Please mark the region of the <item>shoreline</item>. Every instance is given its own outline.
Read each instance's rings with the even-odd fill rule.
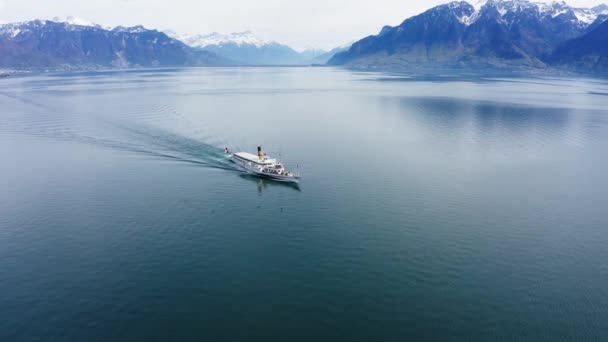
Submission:
[[[0,69],[0,79],[38,74],[96,73],[119,72],[146,72],[212,68],[216,69],[227,68],[318,68],[329,68],[346,70],[357,72],[379,73],[398,76],[407,76],[415,78],[424,77],[443,79],[469,77],[482,78],[505,77],[523,77],[558,78],[562,77],[571,78],[590,78],[602,80],[608,80],[608,74],[589,71],[579,71],[562,68],[544,68],[522,67],[505,68],[484,66],[475,67],[469,66],[438,66],[420,65],[407,67],[403,66],[347,65],[237,65],[181,66],[134,67],[126,68],[104,67],[44,68]]]

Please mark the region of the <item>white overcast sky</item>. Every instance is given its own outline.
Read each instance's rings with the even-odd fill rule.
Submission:
[[[296,1],[272,0],[76,0],[0,0],[0,22],[24,21],[35,18],[44,19],[73,16],[97,23],[103,26],[129,26],[140,25],[161,30],[170,29],[180,33],[206,33],[215,32],[226,33],[250,30],[262,39],[279,41],[300,50],[306,48],[322,48],[327,49],[347,43],[378,32],[383,25],[397,25],[407,18],[446,1],[438,0],[370,0],[360,1],[338,0],[306,0]],[[569,5],[581,7],[595,6],[603,2],[602,0],[568,0]]]

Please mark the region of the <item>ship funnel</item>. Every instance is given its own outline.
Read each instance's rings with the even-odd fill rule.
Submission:
[[[261,147],[259,147],[257,148],[258,154],[258,158],[261,160],[263,160],[263,155]]]

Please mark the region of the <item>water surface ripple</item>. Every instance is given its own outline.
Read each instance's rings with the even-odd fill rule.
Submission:
[[[404,340],[545,340],[549,341],[602,340],[608,335],[608,212],[608,160],[608,83],[602,80],[554,78],[480,78],[455,74],[433,77],[360,73],[330,68],[180,68],[172,69],[28,75],[0,80],[0,341],[297,340],[399,341]],[[238,172],[223,154],[223,148],[252,151],[259,145],[305,176],[299,187],[263,180]]]

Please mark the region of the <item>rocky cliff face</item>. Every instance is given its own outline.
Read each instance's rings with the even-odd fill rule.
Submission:
[[[550,58],[550,62],[556,65],[568,67],[578,70],[591,70],[603,73],[608,73],[608,21],[606,21],[582,36],[566,42],[558,46]]]

